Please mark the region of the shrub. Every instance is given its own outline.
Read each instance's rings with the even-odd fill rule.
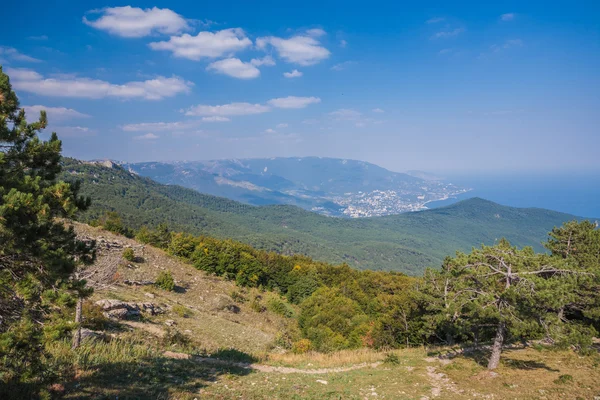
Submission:
[[[230,293],[230,297],[236,302],[239,303],[243,303],[247,301],[247,298],[241,293],[235,290],[234,290]]]
[[[555,384],[567,384],[573,382],[573,378],[571,375],[565,374],[567,375],[561,375],[555,380],[554,381]]]
[[[294,316],[294,311],[290,305],[281,300],[277,298],[273,298],[268,301],[267,305],[267,309],[270,311],[285,317],[290,318]]]
[[[262,312],[266,311],[266,307],[263,306],[257,298],[250,303],[250,308],[254,311],[258,313],[262,313]]]
[[[173,291],[175,287],[175,283],[172,274],[168,271],[163,271],[161,272],[160,272],[155,282],[155,285],[163,289],[169,291]]]
[[[110,321],[103,313],[103,309],[95,304],[91,302],[86,302],[83,304],[82,315],[82,327],[93,330],[105,330],[110,323]]]
[[[397,354],[393,353],[388,353],[385,358],[384,361],[384,363],[389,364],[396,365],[400,364],[400,359]]]
[[[162,338],[162,342],[163,346],[168,347],[179,347],[183,349],[188,349],[191,343],[189,337],[183,334],[179,330],[169,328],[165,332],[164,336]]]
[[[308,339],[301,339],[293,343],[292,348],[292,352],[296,354],[302,354],[306,353],[312,349],[312,342]]]
[[[180,305],[176,305],[172,307],[172,311],[179,316],[183,318],[187,318],[192,316],[194,314],[191,310],[184,306]]]
[[[135,261],[135,256],[134,252],[132,248],[126,248],[123,252],[122,257],[126,260],[131,262]]]

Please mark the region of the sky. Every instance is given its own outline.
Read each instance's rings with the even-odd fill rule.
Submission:
[[[123,3],[56,1],[14,1],[1,6],[6,17],[0,25],[0,61],[31,121],[45,108],[50,124],[43,137],[55,130],[63,141],[64,154],[82,159],[111,159],[135,162],[261,157],[322,156],[365,160],[396,171],[417,169],[435,172],[501,171],[600,171],[600,1],[439,1],[417,2],[379,1],[361,2],[320,0],[294,4],[277,1],[230,1],[226,2],[170,1]]]

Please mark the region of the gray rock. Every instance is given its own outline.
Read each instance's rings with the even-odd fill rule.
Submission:
[[[169,326],[173,326],[177,324],[176,323],[174,320],[166,320],[165,323],[165,325]]]

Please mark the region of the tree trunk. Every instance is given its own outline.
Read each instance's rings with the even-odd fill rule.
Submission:
[[[77,328],[73,336],[73,339],[72,348],[75,349],[79,347],[81,343],[81,330],[82,314],[83,298],[79,297],[77,301],[76,308],[75,322],[78,324]]]
[[[446,339],[447,345],[452,346],[455,344],[454,339],[454,338],[451,331],[448,329],[447,328],[445,333],[446,335]]]
[[[492,348],[492,353],[488,365],[488,369],[491,370],[495,369],[498,367],[503,344],[505,339],[505,322],[500,322],[498,326],[494,342]]]

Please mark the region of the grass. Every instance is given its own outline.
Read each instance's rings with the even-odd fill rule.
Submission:
[[[316,375],[300,373],[259,372],[241,368],[197,362],[192,359],[170,359],[163,357],[160,343],[149,341],[142,332],[133,332],[107,342],[98,340],[85,342],[78,351],[72,351],[68,341],[53,344],[49,349],[57,365],[74,365],[74,370],[65,372],[62,395],[68,399],[82,398],[157,399],[286,399],[362,399],[367,398],[400,399],[420,399],[425,396],[441,400],[482,398],[505,399],[592,399],[600,393],[600,374],[598,370],[598,355],[582,357],[571,351],[540,351],[530,348],[505,350],[497,376],[492,376],[471,356],[458,355],[448,361],[429,358],[426,348],[417,348],[380,352],[368,349],[350,350],[326,354],[313,353],[299,354],[269,354],[255,355],[232,349],[221,349],[209,355],[214,359],[292,367],[301,369],[333,368],[393,359],[374,368],[369,367],[345,372],[332,372]],[[432,376],[442,376],[436,381]]]

